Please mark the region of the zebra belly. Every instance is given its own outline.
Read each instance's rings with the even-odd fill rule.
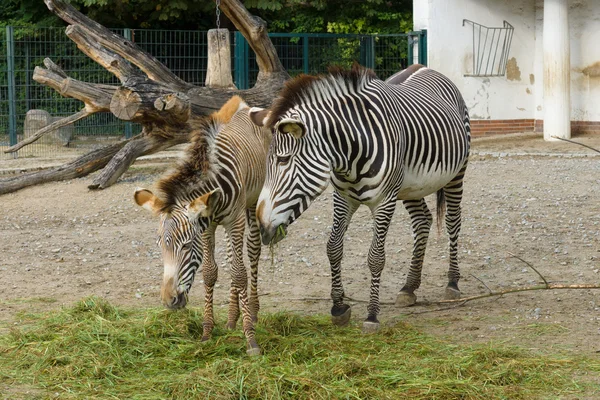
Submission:
[[[445,171],[441,170],[427,171],[421,171],[409,169],[406,169],[404,175],[404,179],[397,197],[400,200],[413,200],[420,199],[439,190],[449,183],[456,175],[459,171]]]

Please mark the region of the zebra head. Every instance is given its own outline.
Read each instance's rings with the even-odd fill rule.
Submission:
[[[256,125],[271,127],[273,134],[272,140],[267,157],[267,166],[266,177],[257,205],[257,218],[260,225],[261,235],[263,244],[274,244],[285,237],[287,226],[295,220],[307,209],[314,199],[324,191],[329,181],[330,165],[316,136],[311,132],[312,128],[310,120],[303,118],[303,114],[296,109],[291,109],[284,113],[275,121],[271,121],[272,115],[271,111],[253,107],[249,112],[251,119]]]
[[[157,244],[161,249],[164,266],[163,280],[160,293],[163,304],[170,309],[177,309],[185,307],[188,293],[191,288],[197,270],[202,261],[202,250],[201,235],[208,224],[206,218],[198,218],[191,222],[188,216],[187,206],[174,205],[166,211],[163,202],[149,190],[137,188],[133,197],[137,204],[159,216],[160,220],[157,236]]]

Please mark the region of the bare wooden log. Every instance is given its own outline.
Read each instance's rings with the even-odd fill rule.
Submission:
[[[94,113],[93,111],[90,111],[85,108],[76,113],[56,121],[50,124],[39,130],[33,135],[26,139],[10,147],[3,152],[6,153],[12,153],[17,151],[25,146],[30,144],[36,141],[46,134],[62,127],[73,123],[90,115]]]
[[[207,32],[208,51],[207,70],[205,83],[207,87],[218,88],[224,88],[237,89],[233,83],[231,66],[230,38],[228,29],[212,29]]]
[[[72,179],[85,176],[104,167],[110,160],[128,141],[122,141],[115,144],[98,149],[84,155],[68,163],[58,167],[28,173],[5,179],[0,180],[0,195],[13,192],[27,187],[43,183]]]
[[[187,135],[179,135],[174,137],[166,138],[162,136],[139,136],[126,140],[95,150],[80,157],[64,165],[57,167],[28,173],[0,180],[0,195],[12,192],[34,185],[42,183],[72,179],[82,177],[105,167],[118,152],[128,145],[133,149],[144,149],[139,155],[147,155],[187,141]]]
[[[69,24],[67,33],[83,52],[95,60],[118,77],[124,85],[121,89],[108,85],[90,84],[69,78],[60,68],[49,59],[45,62],[47,69],[36,68],[34,80],[52,87],[65,96],[76,98],[84,102],[88,111],[110,111],[122,119],[141,123],[145,130],[144,140],[155,141],[151,149],[163,149],[180,142],[183,137],[191,132],[190,120],[216,111],[234,94],[241,95],[249,105],[265,107],[269,106],[289,76],[280,62],[275,49],[268,37],[264,21],[251,15],[239,0],[221,0],[221,8],[244,35],[255,52],[260,71],[256,85],[250,90],[240,91],[229,88],[196,87],[183,81],[153,57],[130,41],[112,32],[79,12],[64,0],[44,0],[49,9]],[[118,145],[110,146],[107,151],[94,151],[57,169],[20,178],[16,181],[0,181],[0,195],[33,184],[85,175],[107,165],[109,159],[116,156],[114,163],[90,187],[102,188],[114,183],[138,155],[148,153],[148,147],[136,144],[125,147],[125,141]],[[83,159],[95,168],[80,167]],[[77,165],[78,173],[73,175],[73,165]],[[137,66],[146,76],[136,70],[133,65]]]
[[[140,79],[145,79],[142,73],[134,67],[121,56],[105,49],[104,47],[100,46],[94,36],[87,36],[85,29],[78,25],[71,25],[66,28],[65,32],[68,37],[75,42],[78,48],[85,54],[117,77],[123,84],[127,84],[128,81],[135,78]]]
[[[143,85],[137,85],[134,89],[126,87],[122,87],[116,90],[110,104],[110,111],[120,119],[128,121],[133,121],[147,124],[152,122],[160,125],[164,124],[178,127],[184,124],[190,118],[190,112],[189,99],[182,93],[174,94],[170,89],[154,84],[147,84]],[[169,108],[163,107],[157,109],[156,104],[160,107],[164,98],[168,104],[167,96],[170,95],[178,100],[172,100],[173,106]],[[174,105],[179,102],[179,106]]]
[[[71,25],[80,25],[86,32],[88,36],[92,37],[101,46],[118,54],[133,64],[139,67],[150,79],[173,87],[173,89],[180,91],[191,88],[192,85],[182,80],[151,55],[123,37],[112,32],[108,29],[84,15],[78,11],[64,0],[45,0],[45,3],[52,12]]]
[[[88,187],[90,190],[103,189],[117,182],[119,178],[135,161],[139,156],[151,154],[161,151],[177,144],[185,143],[189,141],[189,136],[185,134],[183,135],[175,135],[170,139],[159,138],[159,136],[151,137],[153,139],[143,141],[141,140],[129,142],[115,155]]]
[[[83,82],[58,73],[54,70],[37,67],[34,70],[33,79],[37,82],[44,85],[49,86],[56,90],[63,96],[77,99],[85,103],[89,111],[110,111],[110,102],[113,95],[117,88],[116,86],[93,84]],[[47,59],[44,61],[52,61]]]
[[[259,80],[263,79],[267,76],[273,73],[283,73],[289,77],[277,55],[276,49],[267,35],[266,24],[264,20],[249,13],[242,3],[236,0],[221,0],[220,8],[244,36],[255,53],[258,66],[259,66]]]

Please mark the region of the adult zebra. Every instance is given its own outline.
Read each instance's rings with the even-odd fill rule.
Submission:
[[[446,224],[449,237],[450,263],[446,296],[460,297],[458,282],[460,277],[457,256],[457,243],[461,222],[461,208],[463,178],[467,165],[470,142],[470,125],[467,107],[455,85],[443,75],[423,66],[413,66],[386,82],[377,79],[373,72],[356,65],[350,71],[333,67],[326,76],[300,76],[288,83],[270,110],[250,109],[251,118],[258,126],[266,126],[274,130],[268,157],[266,181],[260,196],[257,211],[263,243],[275,242],[285,237],[285,230],[331,182],[335,188],[333,228],[326,248],[332,272],[332,321],[343,326],[350,319],[350,307],[344,303],[344,291],[341,279],[341,264],[343,252],[343,237],[353,214],[362,203],[370,207],[374,220],[374,233],[367,261],[371,272],[370,300],[367,308],[368,315],[363,327],[366,332],[378,329],[380,277],[385,263],[384,243],[397,200],[402,200],[410,215],[414,239],[411,265],[406,284],[397,297],[397,305],[413,305],[416,301],[415,290],[420,286],[422,265],[432,217],[424,199],[426,195],[438,191],[438,217],[443,214],[444,200],[447,207]]]
[[[157,242],[161,248],[164,262],[164,272],[161,294],[162,302],[169,308],[179,308],[184,307],[198,267],[202,263],[205,292],[205,306],[202,341],[208,340],[214,327],[213,306],[213,293],[218,271],[214,256],[214,238],[216,227],[221,224],[225,229],[228,240],[228,260],[231,264],[231,291],[227,327],[231,329],[235,328],[241,304],[244,333],[248,343],[248,354],[253,355],[261,354],[256,342],[254,326],[259,308],[257,289],[257,267],[260,255],[260,235],[255,213],[257,200],[265,178],[265,161],[271,137],[270,131],[258,127],[250,121],[246,105],[239,96],[234,96],[217,112],[208,117],[192,134],[192,141],[183,160],[172,173],[162,178],[157,184],[161,197],[155,196],[150,190],[137,188],[134,197],[136,203],[160,216]],[[248,277],[243,261],[243,243],[246,223],[249,228],[247,248],[251,269],[250,297],[247,293]]]

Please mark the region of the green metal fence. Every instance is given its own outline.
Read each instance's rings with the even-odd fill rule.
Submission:
[[[0,27],[0,161],[15,157],[4,154],[1,150],[16,143],[32,132],[24,132],[25,116],[28,110],[37,109],[45,110],[55,119],[77,112],[84,105],[77,100],[63,97],[53,89],[39,84],[32,79],[34,68],[43,65],[44,58],[49,57],[71,77],[87,82],[120,85],[115,77],[78,50],[76,46],[64,33],[64,28]],[[355,61],[373,69],[383,79],[415,62],[426,63],[426,31],[407,34],[379,35],[276,33],[269,34],[284,66],[292,76],[302,73],[324,73],[330,64],[349,65]],[[180,31],[116,29],[112,31],[131,40],[154,56],[184,80],[198,86],[204,86],[207,58],[206,31]],[[110,113],[98,113],[76,123],[69,133],[67,141],[41,140],[20,150],[17,156],[54,157],[62,155],[70,157],[74,155],[139,132],[140,126],[119,120]],[[234,80],[239,89],[250,88],[256,80],[258,69],[255,58],[246,41],[238,31],[232,35],[232,55]]]

